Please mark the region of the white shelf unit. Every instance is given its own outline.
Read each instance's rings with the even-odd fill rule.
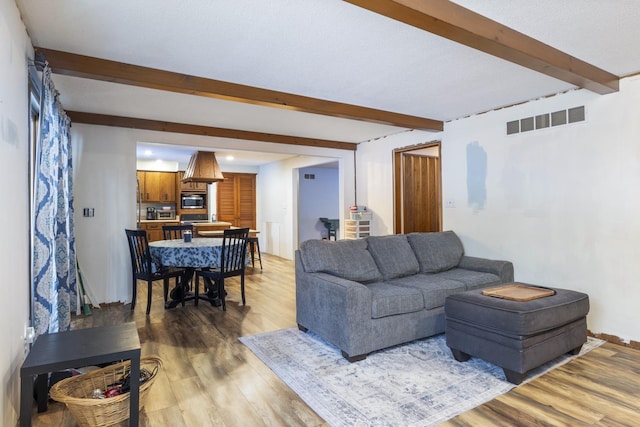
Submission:
[[[360,213],[352,213],[351,218],[345,219],[345,226],[344,235],[345,239],[358,239],[370,236],[371,228],[371,213]]]

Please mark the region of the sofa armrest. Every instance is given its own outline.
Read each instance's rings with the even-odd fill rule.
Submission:
[[[342,350],[350,356],[365,354],[369,351],[371,340],[371,321],[372,297],[370,289],[362,284],[325,273],[306,273],[297,253],[296,255],[296,320],[299,325],[311,330]]]
[[[502,283],[509,283],[514,281],[514,270],[513,265],[510,261],[495,260],[466,256],[466,255],[461,258],[458,267],[470,270],[491,273],[497,275],[501,278]]]

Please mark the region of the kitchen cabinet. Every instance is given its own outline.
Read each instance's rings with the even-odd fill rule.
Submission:
[[[149,242],[161,240],[164,240],[163,227],[165,225],[179,225],[178,221],[167,222],[163,221],[148,221],[140,223],[140,228],[147,231],[147,237]]]
[[[180,171],[177,175],[178,182],[178,186],[181,192],[190,192],[207,193],[208,189],[208,184],[204,182],[181,182],[184,175],[184,171]]]
[[[174,172],[169,173],[167,172],[160,173],[158,186],[160,199],[161,202],[167,202],[176,203],[177,198],[176,195],[175,179],[176,173]]]
[[[217,217],[218,221],[230,222],[233,226],[240,227],[248,227],[252,229],[256,229],[256,174],[234,173],[224,172],[224,181],[217,182],[216,194],[217,200]]]
[[[138,171],[137,172],[137,176],[140,183],[140,187],[142,195],[142,201],[145,202],[176,203],[176,173],[172,172]]]

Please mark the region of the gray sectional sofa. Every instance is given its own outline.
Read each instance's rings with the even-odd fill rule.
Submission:
[[[462,243],[453,231],[431,233],[413,233],[405,235],[372,236],[365,239],[333,241],[323,240],[304,241],[295,255],[297,324],[302,331],[311,330],[341,350],[344,357],[352,362],[364,359],[369,352],[445,332],[444,305],[446,296],[459,292],[493,286],[513,281],[513,266],[511,262],[465,256]]]

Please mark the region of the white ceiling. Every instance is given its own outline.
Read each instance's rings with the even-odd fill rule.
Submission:
[[[56,1],[16,0],[28,32],[36,46],[328,100],[446,121],[574,89],[573,85],[524,68],[338,0],[192,0],[188,1],[128,0]],[[376,124],[78,78],[53,75],[65,109],[71,110],[358,143],[407,130]],[[640,7],[636,0],[455,0],[459,4],[621,77],[640,72],[640,56],[636,53],[640,40]],[[261,163],[300,153],[299,147],[292,146],[273,157],[261,155]],[[251,151],[272,151],[269,144],[254,143]],[[210,138],[207,149],[216,150],[216,138]]]

